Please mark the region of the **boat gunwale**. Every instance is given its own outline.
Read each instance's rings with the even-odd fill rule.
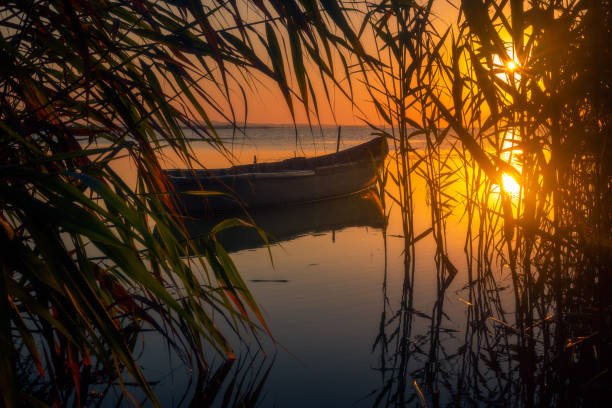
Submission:
[[[169,175],[168,177],[175,181],[202,180],[210,180],[212,179],[221,181],[229,179],[257,179],[296,178],[317,176],[321,176],[323,171],[331,171],[337,169],[351,168],[357,166],[367,160],[362,160],[358,161],[347,162],[317,167],[311,170],[287,170],[275,172],[255,172],[232,174],[212,175],[208,174],[204,175],[175,176]],[[381,157],[380,155],[372,158],[374,162],[378,161]]]
[[[265,178],[302,177],[317,175],[319,171],[352,166],[367,161],[377,162],[386,156],[388,149],[384,136],[380,136],[363,143],[341,151],[320,156],[312,157],[300,157],[285,159],[280,161],[238,165],[227,168],[211,169],[164,169],[163,171],[168,178],[175,181],[201,179],[199,180],[214,179],[219,180],[241,178],[254,178],[261,179]],[[301,164],[301,168],[292,168],[288,167],[298,162]],[[240,171],[255,168],[260,171]],[[324,162],[332,160],[336,161],[330,164]],[[384,148],[376,149],[384,144]],[[277,166],[281,169],[272,169]]]

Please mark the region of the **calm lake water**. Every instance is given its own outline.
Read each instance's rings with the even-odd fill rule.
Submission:
[[[430,234],[415,245],[414,268],[406,268],[403,255],[404,241],[399,209],[388,200],[386,209],[372,196],[358,197],[255,214],[255,220],[279,242],[271,246],[272,262],[268,250],[251,232],[242,230],[221,238],[260,306],[278,346],[262,334],[264,355],[253,338],[245,343],[235,342],[238,360],[230,370],[215,401],[215,406],[222,406],[225,389],[234,395],[240,395],[238,384],[254,393],[259,385],[258,406],[299,407],[331,407],[394,406],[400,401],[410,401],[411,406],[420,406],[418,386],[432,405],[434,393],[439,392],[442,407],[449,402],[483,405],[498,398],[504,386],[496,376],[486,377],[494,369],[482,364],[482,372],[474,373],[467,363],[466,350],[472,348],[469,337],[471,304],[468,300],[464,226],[460,207],[447,221],[448,256],[459,272],[444,282],[446,289],[441,292],[435,259],[435,247]],[[326,127],[311,134],[307,128],[300,126],[297,148],[293,127],[249,128],[246,137],[226,129],[219,130],[238,162],[265,161],[303,155],[325,154],[335,151],[337,128]],[[160,381],[154,387],[164,406],[177,406],[186,394],[189,402],[195,389],[193,373],[171,354],[164,343],[150,333],[145,335],[140,361],[149,380]],[[415,208],[415,236],[427,230],[431,220],[425,185],[418,181],[413,185]],[[342,128],[341,149],[371,139],[371,130],[363,127]],[[209,167],[224,167],[228,161],[203,143],[194,143],[195,154]],[[191,231],[206,231],[212,221],[200,220],[190,224]],[[480,395],[476,395],[461,382],[476,381],[482,385]],[[166,155],[165,167],[180,167],[173,155]],[[500,284],[510,283],[509,272],[497,271]],[[212,353],[210,360],[214,371],[223,361]],[[130,165],[124,162],[122,170],[129,177]],[[508,289],[499,296],[513,296]],[[510,373],[505,381],[514,381]]]

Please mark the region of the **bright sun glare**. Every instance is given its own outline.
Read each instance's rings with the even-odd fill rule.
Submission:
[[[504,191],[512,196],[518,196],[518,195],[520,191],[520,186],[512,176],[506,173],[505,172],[502,176],[502,187]]]
[[[516,55],[511,51],[513,50],[508,50],[507,54],[503,60],[499,55],[494,55],[493,60],[494,67],[496,67],[498,71],[496,74],[499,78],[507,82],[511,76],[515,80],[520,80],[520,70],[519,72],[520,65]]]

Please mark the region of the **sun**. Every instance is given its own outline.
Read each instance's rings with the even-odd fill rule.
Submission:
[[[516,197],[519,195],[521,187],[512,176],[506,173],[502,173],[502,190],[514,197]]]
[[[513,52],[512,49],[508,49],[506,56],[503,56],[496,54],[493,57],[493,67],[496,73],[495,75],[506,82],[509,82],[512,77],[515,81],[519,81],[521,77],[521,65],[517,57]]]

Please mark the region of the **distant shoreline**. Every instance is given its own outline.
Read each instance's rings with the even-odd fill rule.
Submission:
[[[348,125],[326,124],[317,124],[299,123],[295,124],[291,123],[282,124],[260,123],[251,123],[232,125],[234,124],[228,123],[212,122],[213,127],[216,129],[234,129],[232,128],[241,129],[256,129],[279,128],[307,127],[311,127],[314,129],[321,127],[324,128],[336,128],[340,127],[345,128],[369,128],[369,125]],[[382,124],[378,127],[384,127]],[[201,124],[204,126],[206,124]]]

